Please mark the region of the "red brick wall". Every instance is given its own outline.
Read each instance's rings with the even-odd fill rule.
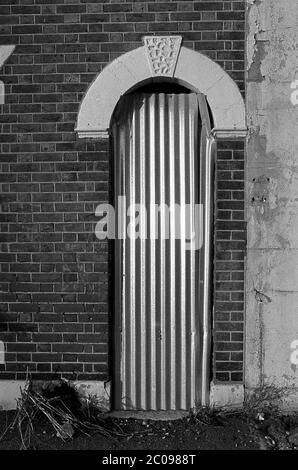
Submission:
[[[6,345],[6,365],[0,365],[0,379],[24,379],[27,372],[40,379],[61,376],[80,379],[107,379],[109,375],[108,359],[109,353],[108,246],[94,238],[95,208],[99,203],[108,201],[109,151],[105,143],[93,141],[79,141],[73,132],[79,104],[88,86],[101,69],[120,54],[140,46],[143,34],[182,34],[185,46],[202,52],[218,62],[244,90],[244,1],[154,1],[146,2],[126,1],[0,0],[0,44],[16,44],[16,49],[2,70],[1,80],[5,83],[6,101],[1,108],[1,258],[1,287],[0,338]],[[219,145],[216,179],[217,183],[215,317],[214,341],[215,379],[242,381],[243,269],[245,227],[243,207],[243,144],[228,142]]]

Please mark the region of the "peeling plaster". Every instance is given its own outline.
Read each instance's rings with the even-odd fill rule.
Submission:
[[[257,8],[253,8],[252,5],[256,6],[258,3],[254,0],[248,0],[248,30],[246,46],[247,45],[246,51],[247,57],[247,70],[249,70],[252,65],[254,57],[256,50],[256,39],[258,34],[260,30],[260,25],[259,12]]]
[[[272,301],[272,299],[267,295],[261,292],[255,288],[254,290],[255,292],[255,297],[257,301],[257,302],[261,303],[265,302],[267,303],[271,303]]]
[[[264,41],[257,40],[255,36],[255,38],[254,51],[250,67],[249,67],[247,75],[247,80],[249,81],[260,82],[264,80],[265,76],[263,72],[262,71],[262,64],[264,59],[266,55],[266,45]]]

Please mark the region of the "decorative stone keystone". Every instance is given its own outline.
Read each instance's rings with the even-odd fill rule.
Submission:
[[[143,39],[146,52],[152,76],[159,75],[173,77],[175,70],[180,49],[182,40],[182,36],[145,36]]]

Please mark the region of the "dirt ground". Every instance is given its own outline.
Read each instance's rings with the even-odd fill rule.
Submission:
[[[62,380],[43,385],[39,390],[33,382],[28,382],[27,386],[18,402],[16,411],[0,411],[0,450],[16,450],[20,449],[39,450],[107,450],[115,451],[156,450],[239,450],[287,450],[298,449],[298,413],[287,416],[281,414],[278,407],[272,405],[275,390],[271,387],[263,388],[247,400],[242,410],[227,411],[210,407],[200,407],[194,412],[187,414],[158,414],[142,412],[121,412],[107,413],[99,405],[94,397],[81,398],[75,387],[67,381]],[[161,420],[162,415],[165,420]]]
[[[106,417],[105,422],[106,430],[115,431],[121,430],[122,436],[105,437],[97,433],[90,436],[79,434],[74,434],[73,438],[64,441],[58,437],[49,422],[43,418],[39,419],[35,422],[29,449],[36,450],[212,450],[295,449],[295,445],[288,440],[292,431],[298,428],[298,417],[269,417],[263,416],[250,419],[242,413],[235,413],[193,415],[179,420],[163,421],[116,418]],[[17,429],[11,429],[0,442],[0,450],[19,450],[21,445],[20,435]],[[15,413],[2,411],[0,415],[0,436],[14,418]]]

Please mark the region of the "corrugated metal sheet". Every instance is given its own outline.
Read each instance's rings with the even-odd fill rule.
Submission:
[[[174,220],[170,217],[169,239],[134,239],[128,238],[116,241],[115,256],[115,375],[114,392],[116,409],[170,410],[178,409],[185,410],[192,408],[202,401],[202,386],[206,387],[208,363],[208,314],[205,309],[210,310],[209,266],[210,246],[204,242],[203,250],[185,250],[185,223],[180,223],[181,239],[174,239]],[[198,204],[207,198],[210,205],[210,176],[206,173],[208,165],[208,136],[205,129],[201,132],[198,94],[147,94],[134,93],[123,98],[113,123],[115,188],[115,201],[119,195],[126,196],[127,207],[133,204],[143,204],[148,208],[147,233],[158,230],[157,220],[149,211],[149,205]],[[210,208],[204,214],[204,236],[210,237]],[[167,219],[163,212],[158,229],[163,230]],[[124,217],[122,222],[126,227],[130,219]],[[205,158],[199,158],[200,148]]]

